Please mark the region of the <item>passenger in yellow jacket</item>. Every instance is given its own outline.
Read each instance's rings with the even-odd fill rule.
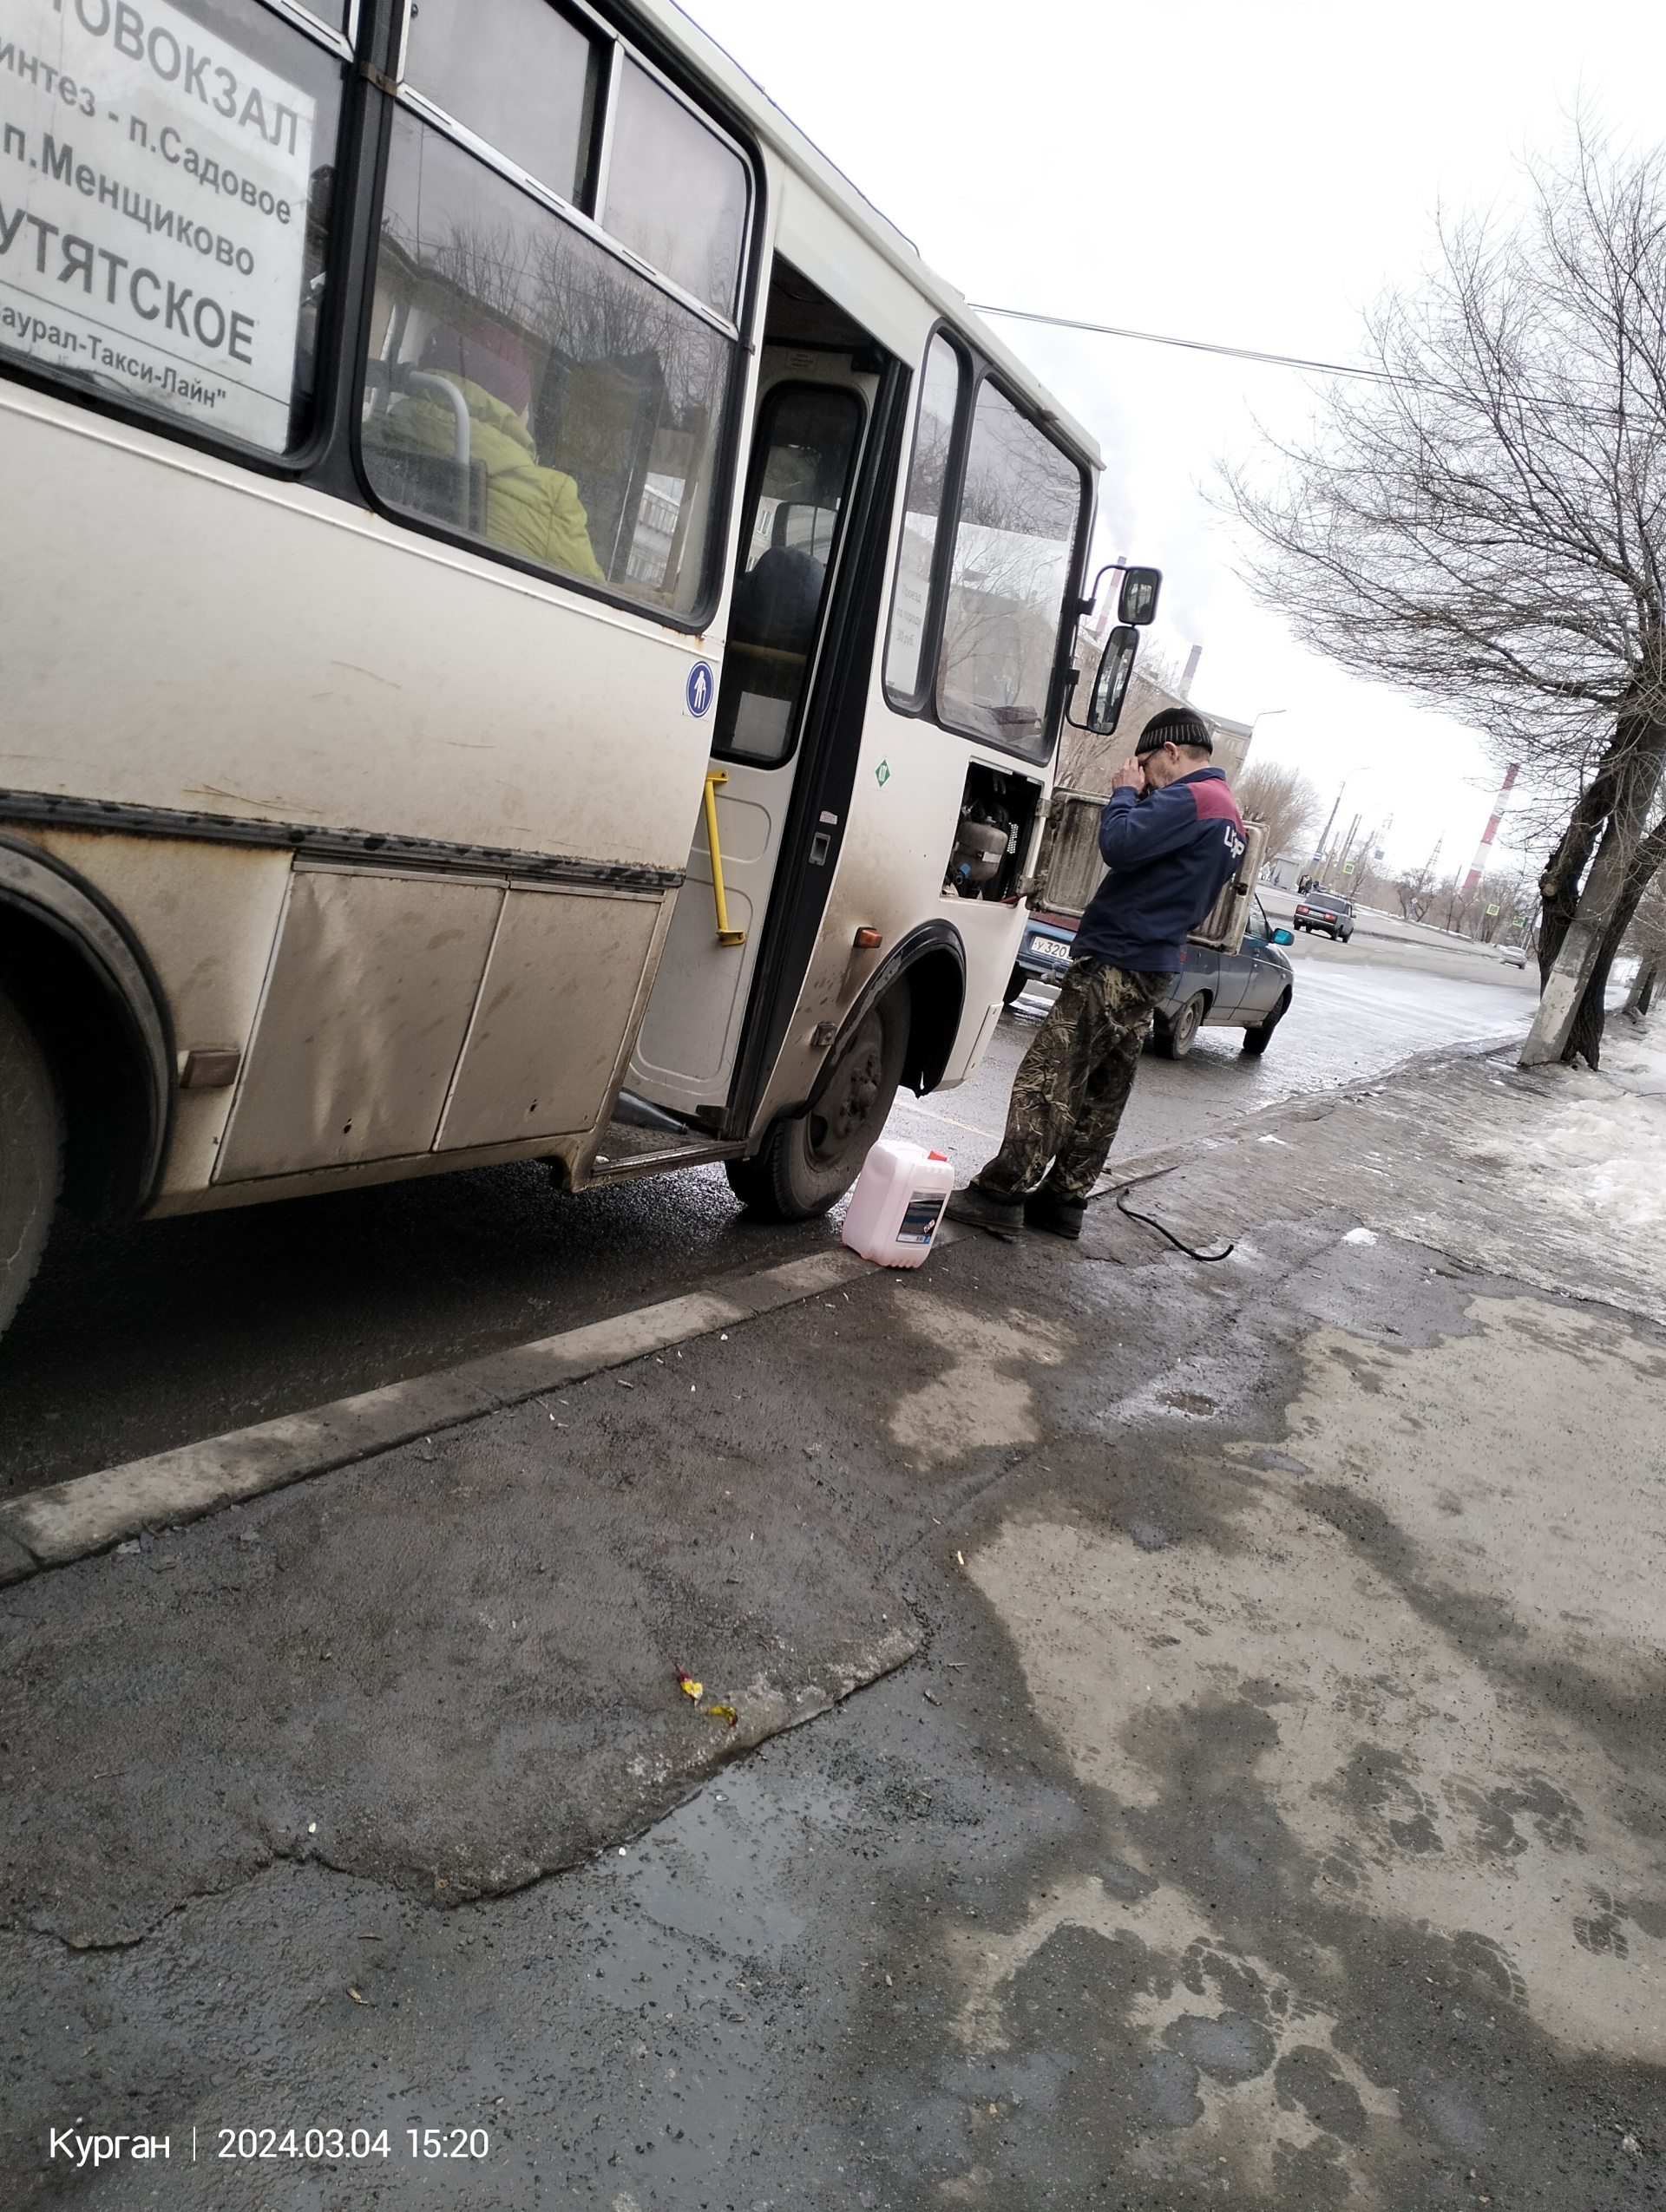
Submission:
[[[470,460],[483,464],[487,476],[486,534],[494,544],[566,573],[595,581],[604,580],[588,537],[587,517],[573,477],[541,463],[528,426],[532,388],[530,359],[511,333],[496,325],[477,324],[462,330],[443,326],[432,334],[423,351],[422,368],[456,386],[469,411]],[[436,395],[418,390],[403,396],[390,412],[384,434],[387,442],[424,453],[449,455],[456,448],[455,410]]]

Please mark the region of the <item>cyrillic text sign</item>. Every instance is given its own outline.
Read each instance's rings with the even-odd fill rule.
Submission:
[[[294,374],[315,101],[161,0],[0,0],[0,344],[47,367],[89,377],[273,451],[285,448]]]

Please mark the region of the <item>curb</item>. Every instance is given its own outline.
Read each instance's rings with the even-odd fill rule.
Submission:
[[[0,1587],[79,1560],[157,1527],[171,1527],[528,1400],[541,1393],[788,1306],[875,1272],[874,1265],[840,1247],[733,1279],[719,1290],[694,1293],[421,1376],[51,1485],[0,1505]]]
[[[100,1552],[149,1530],[172,1527],[526,1401],[541,1393],[787,1306],[881,1270],[841,1247],[554,1336],[43,1488],[0,1505],[0,1587]],[[1178,1144],[1116,1161],[1091,1195],[1093,1201],[1240,1141],[1250,1129],[1314,1101],[1298,1096],[1271,1102]],[[1489,1057],[1504,1048],[1496,1041],[1445,1045],[1412,1057],[1375,1076],[1373,1090],[1425,1067]],[[1340,1102],[1360,1086],[1343,1082],[1318,1095]],[[938,1248],[957,1240],[947,1223],[935,1240]]]

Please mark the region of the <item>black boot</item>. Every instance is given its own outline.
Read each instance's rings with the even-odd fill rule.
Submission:
[[[1062,1197],[1048,1192],[1045,1186],[1029,1196],[1023,1203],[1023,1219],[1027,1227],[1073,1240],[1080,1238],[1086,1211],[1086,1201]]]
[[[951,1196],[945,1211],[948,1220],[981,1227],[1001,1236],[1014,1237],[1023,1229],[1026,1215],[1026,1203],[1018,1198],[1003,1198],[985,1191],[975,1181]]]

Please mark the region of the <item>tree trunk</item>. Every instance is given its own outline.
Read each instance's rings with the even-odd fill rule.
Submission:
[[[1540,880],[1538,887],[1543,908],[1538,952],[1541,992],[1549,985],[1551,972],[1578,906],[1581,884],[1597,837],[1613,803],[1623,728],[1607,746],[1591,783],[1582,792]]]
[[[1625,900],[1644,840],[1643,823],[1666,757],[1666,724],[1628,717],[1622,724],[1592,791],[1611,776],[1612,797],[1600,847],[1569,919],[1561,919],[1567,893],[1566,875],[1558,866],[1571,850],[1582,819],[1590,819],[1584,794],[1540,887],[1546,886],[1545,940],[1552,934],[1552,901],[1557,905],[1561,937],[1547,966],[1545,941],[1541,942],[1541,972],[1545,979],[1539,1009],[1519,1061],[1524,1068],[1570,1058],[1581,1051],[1593,1066],[1600,1050],[1606,978],[1620,938],[1610,930],[1623,906],[1619,935],[1628,925],[1649,875],[1639,883],[1628,907]]]
[[[1604,1016],[1604,1002],[1609,973],[1645,891],[1666,862],[1666,815],[1663,816],[1636,848],[1584,995],[1580,1003],[1564,1057],[1581,1051],[1591,1067],[1598,1067]],[[1639,971],[1623,1011],[1647,1012],[1657,956],[1648,956],[1639,963]]]

